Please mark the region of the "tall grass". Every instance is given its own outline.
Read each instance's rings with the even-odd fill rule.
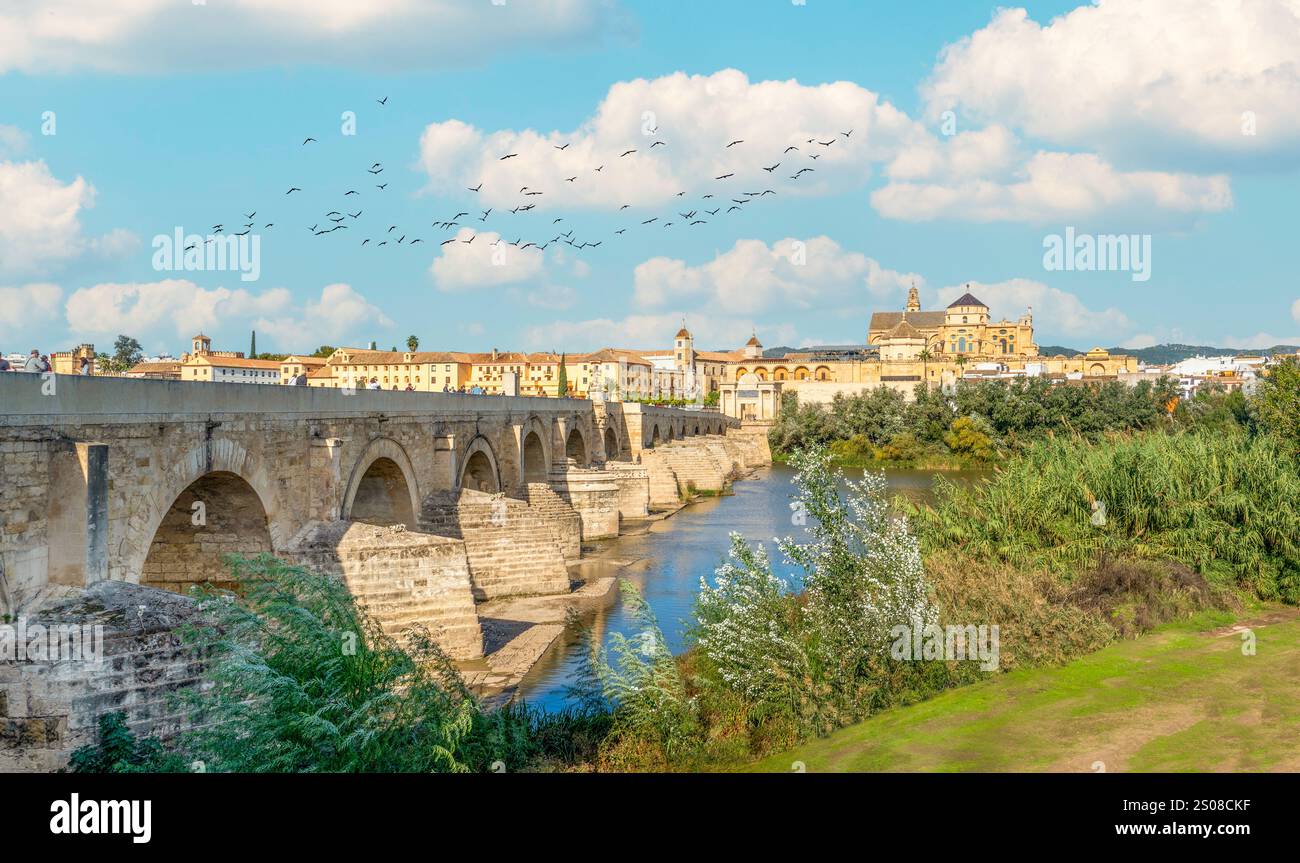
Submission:
[[[1114,435],[1094,445],[1072,437],[1038,441],[983,482],[964,487],[939,479],[936,484],[938,500],[934,506],[909,505],[925,552],[947,550],[976,559],[1046,568],[1067,578],[1097,564],[1103,556],[1180,562],[1205,575],[1213,584],[1240,586],[1261,598],[1300,603],[1300,474],[1273,437],[1248,435],[1236,428],[1170,434]]]

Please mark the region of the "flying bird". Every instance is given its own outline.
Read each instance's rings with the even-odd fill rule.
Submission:
[[[381,99],[376,99],[377,103],[381,105],[385,105],[388,100],[388,99],[387,95]]]
[[[481,181],[477,186],[473,187],[466,187],[471,191],[477,193],[480,191],[483,184]]]
[[[733,173],[728,173],[714,178],[717,180],[721,180],[729,178],[735,175]]]
[[[345,196],[358,195],[360,193],[355,190],[348,190],[345,194]]]
[[[769,167],[763,167],[763,170],[769,173],[773,172],[776,168],[780,166],[779,162]]]
[[[316,139],[315,139],[311,137],[307,137],[303,142],[302,146],[304,146],[308,143],[312,142],[316,142]]]
[[[658,217],[654,217],[652,218],[642,222],[641,224],[646,225],[656,221]]]
[[[661,140],[657,140],[651,144],[651,149],[657,146],[666,145],[666,142]]]
[[[301,189],[297,187],[292,187],[284,194],[288,195],[291,194],[296,191],[301,191]]]
[[[727,144],[725,148],[729,148],[736,145],[745,142],[742,140],[734,140]]]
[[[385,184],[378,184],[375,188],[382,190],[386,189],[387,183],[383,183]]]
[[[783,153],[787,153],[793,150],[798,152],[799,148],[797,146],[793,145],[787,147]]]
[[[624,152],[620,155],[620,158],[624,157],[631,154],[638,152],[636,149],[631,149]]]
[[[518,153],[513,153],[502,156],[499,160],[506,160],[512,158],[517,157]]]
[[[562,151],[566,150],[571,143],[567,142],[561,146],[555,146],[553,145],[556,150]]]

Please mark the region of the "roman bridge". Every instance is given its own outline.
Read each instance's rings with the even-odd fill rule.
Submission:
[[[481,651],[474,600],[569,590],[568,564],[580,556],[582,541],[617,535],[621,523],[672,507],[695,491],[719,490],[737,473],[766,459],[766,447],[740,434],[736,421],[719,413],[585,400],[247,385],[10,373],[0,375],[0,614],[12,615],[47,598],[105,580],[132,582],[180,592],[197,583],[229,584],[225,555],[267,552],[338,574],[394,628],[414,622],[430,624],[454,655],[471,658]]]

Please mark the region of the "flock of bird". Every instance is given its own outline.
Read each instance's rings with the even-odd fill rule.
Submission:
[[[751,203],[779,193],[776,188],[727,192],[726,182],[735,178],[744,157],[745,139],[732,139],[720,149],[735,152],[736,167],[712,178],[719,185],[685,209],[628,221],[605,236],[575,236],[576,228],[568,228],[564,215],[547,220],[530,218],[546,194],[546,188],[524,185],[515,192],[516,204],[508,209],[461,210],[446,217],[436,217],[426,228],[394,224],[363,218],[368,209],[358,204],[366,196],[382,196],[388,187],[384,164],[378,160],[365,169],[370,176],[368,183],[358,188],[345,187],[336,206],[343,207],[325,212],[307,228],[315,237],[341,236],[342,231],[371,235],[358,239],[361,247],[415,246],[426,242],[425,231],[457,232],[447,239],[429,238],[442,246],[474,243],[479,233],[491,227],[499,242],[524,250],[532,248],[542,251],[559,242],[578,250],[598,248],[608,240],[624,235],[630,228],[696,228],[738,212],[743,213]],[[850,140],[853,129],[826,138],[813,136],[787,146],[771,165],[759,161],[755,166],[770,175],[785,166],[790,181],[798,181],[806,174],[814,173],[820,156],[840,140]],[[207,242],[213,242],[216,234],[248,235],[255,227],[258,208],[244,214],[238,231],[227,231],[224,222],[213,225]],[[553,183],[599,182],[608,161],[586,167],[582,173],[552,178]],[[648,153],[670,147],[670,142],[656,137],[646,149]],[[640,148],[628,148],[609,159],[623,159],[638,153]],[[485,185],[482,181],[466,188],[468,193],[481,194]],[[284,198],[304,191],[297,185],[288,187]],[[300,147],[319,143],[315,137],[305,136]],[[496,158],[502,162],[519,157],[512,151]],[[551,145],[560,152],[568,150],[570,143]],[[624,202],[617,211],[620,215],[634,206]],[[264,222],[262,231],[276,227],[274,222]],[[374,100],[382,107],[387,105],[388,97]],[[354,198],[358,203],[354,213],[348,205]],[[679,190],[674,197],[684,199],[688,193]],[[512,233],[518,237],[509,243],[505,238]],[[509,216],[511,223],[497,225]],[[515,217],[523,217],[515,229]],[[543,226],[551,228],[543,234],[539,229]],[[356,230],[364,224],[370,231]],[[534,237],[525,242],[525,232]]]

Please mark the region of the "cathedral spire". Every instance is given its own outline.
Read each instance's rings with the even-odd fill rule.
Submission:
[[[906,311],[911,312],[916,311],[920,311],[921,307],[919,299],[919,295],[914,280],[909,290]]]

